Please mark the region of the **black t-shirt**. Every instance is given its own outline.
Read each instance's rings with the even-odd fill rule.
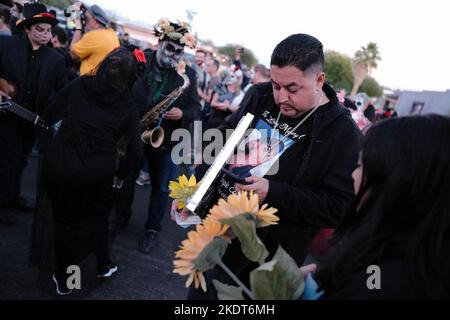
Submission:
[[[235,192],[234,184],[241,179],[251,176],[264,177],[270,180],[276,181],[291,182],[294,177],[292,173],[298,171],[297,168],[301,165],[304,156],[311,141],[313,122],[315,114],[311,114],[312,110],[295,119],[285,117],[279,113],[279,106],[273,105],[263,112],[261,117],[256,120],[255,128],[250,131],[244,138],[236,149],[234,154],[225,167],[226,171],[222,172],[217,189],[219,197],[226,199],[230,194]],[[307,118],[294,132],[292,130],[307,117]]]

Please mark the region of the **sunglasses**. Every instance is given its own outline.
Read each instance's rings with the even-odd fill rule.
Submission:
[[[173,45],[169,43],[168,43],[165,48],[168,52],[178,55],[182,54],[184,50],[184,48],[177,48]]]

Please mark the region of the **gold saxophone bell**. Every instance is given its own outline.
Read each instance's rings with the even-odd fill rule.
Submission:
[[[165,134],[163,128],[159,127],[156,127],[150,130],[146,130],[142,133],[141,138],[141,139],[144,143],[149,144],[153,147],[158,149],[161,145],[164,139]]]

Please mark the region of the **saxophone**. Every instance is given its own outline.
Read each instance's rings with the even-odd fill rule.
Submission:
[[[178,72],[183,79],[183,84],[174,90],[165,98],[145,114],[141,119],[141,124],[144,129],[144,131],[141,136],[141,139],[144,143],[149,144],[153,147],[156,148],[160,147],[164,139],[165,134],[164,130],[161,126],[162,119],[164,114],[170,107],[173,104],[189,85],[190,83],[188,76],[184,73]],[[152,127],[155,125],[156,123],[156,127]]]

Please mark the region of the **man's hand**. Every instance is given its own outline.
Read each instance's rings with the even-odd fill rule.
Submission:
[[[236,60],[240,60],[241,55],[242,51],[242,48],[238,46],[235,49],[235,58]]]
[[[78,10],[81,10],[82,2],[80,1],[78,1],[74,3],[74,7]]]
[[[217,104],[216,109],[223,111],[227,111],[225,110],[229,109],[230,105],[230,101],[229,100],[225,100],[222,104],[223,105],[218,105]]]
[[[77,19],[75,21],[76,29],[82,29],[81,16],[81,9],[82,3],[80,2],[76,2],[74,5],[75,9],[78,11],[77,14]]]
[[[310,273],[313,272],[315,272],[317,268],[317,265],[315,264],[307,264],[309,265],[305,265],[299,268],[301,274],[305,277]]]
[[[260,205],[263,203],[267,195],[269,188],[269,181],[266,179],[253,176],[245,178],[245,182],[249,183],[248,185],[244,185],[236,183],[235,188],[239,191],[249,191],[253,190],[253,192],[259,196],[259,201]]]
[[[204,100],[204,95],[202,90],[200,89],[202,88],[197,88],[198,96],[202,99]]]
[[[176,121],[181,119],[183,115],[183,111],[180,109],[176,107],[173,108],[169,110],[164,114],[164,118],[169,120],[173,120]]]
[[[120,189],[123,187],[124,180],[116,176],[114,178],[113,184],[113,188]]]

